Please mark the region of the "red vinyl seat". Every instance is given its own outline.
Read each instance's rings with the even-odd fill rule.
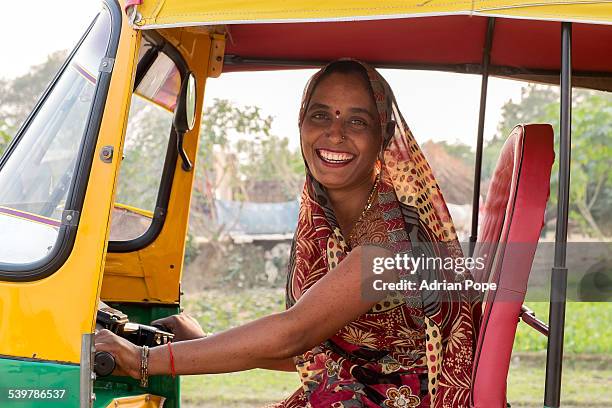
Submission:
[[[474,271],[474,279],[481,282],[496,282],[497,290],[489,290],[484,296],[483,311],[475,356],[472,383],[472,403],[474,408],[506,408],[506,382],[516,330],[538,240],[543,226],[545,209],[549,195],[551,169],[554,159],[552,126],[546,124],[516,125],[502,148],[488,191],[481,220],[479,237],[474,256],[485,258],[485,268]]]

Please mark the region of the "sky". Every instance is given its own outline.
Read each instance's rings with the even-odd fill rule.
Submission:
[[[420,143],[430,140],[452,142],[457,141],[474,146],[476,138],[481,80],[479,76],[420,71],[394,70],[380,70],[393,89],[404,117]],[[3,57],[0,63],[0,78],[12,78],[26,72],[31,65],[43,62],[48,54],[59,49],[71,49],[76,43],[100,8],[100,2],[93,0],[84,0],[77,2],[65,0],[35,0],[25,2],[3,1],[0,17],[0,38],[15,40],[3,41]],[[298,147],[297,117],[302,91],[307,80],[314,70],[297,70],[290,72],[234,73],[222,75],[219,79],[208,79],[205,97],[205,107],[216,98],[229,99],[238,105],[258,105],[264,114],[274,116],[272,133],[289,138],[291,147]],[[490,78],[487,109],[485,121],[485,139],[489,139],[495,134],[502,106],[509,98],[516,102],[520,100],[522,82]]]

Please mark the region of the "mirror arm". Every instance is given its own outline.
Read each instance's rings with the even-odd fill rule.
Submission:
[[[180,156],[182,160],[182,169],[187,172],[191,171],[193,167],[193,165],[191,162],[184,149],[183,143],[185,134],[185,132],[181,132],[177,130],[177,149]]]

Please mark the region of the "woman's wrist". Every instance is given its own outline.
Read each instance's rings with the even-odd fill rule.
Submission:
[[[167,346],[157,346],[149,350],[148,367],[148,372],[149,376],[154,375],[166,375],[171,374],[169,353]]]

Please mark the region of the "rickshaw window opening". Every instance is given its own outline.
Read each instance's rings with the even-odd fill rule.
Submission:
[[[157,238],[164,224],[171,191],[172,183],[179,154],[177,147],[178,143],[178,137],[173,127],[169,123],[167,145],[158,189],[154,208],[145,209],[126,203],[124,199],[121,204],[115,204],[115,212],[121,211],[123,216],[148,218],[148,228],[137,236],[124,240],[118,240],[114,238],[112,233],[113,229],[111,224],[111,236],[108,247],[109,252],[125,253],[139,250],[147,246]],[[150,70],[162,56],[173,62],[181,81],[187,74],[187,65],[179,52],[160,35],[154,32],[145,32],[143,36],[144,46],[148,47],[137,66],[137,75],[141,75],[137,87],[135,83],[133,96],[153,104],[163,109],[169,113],[173,113],[173,109],[157,100],[138,91]],[[151,60],[142,62],[144,58]],[[180,91],[180,82],[178,82],[179,89]]]

